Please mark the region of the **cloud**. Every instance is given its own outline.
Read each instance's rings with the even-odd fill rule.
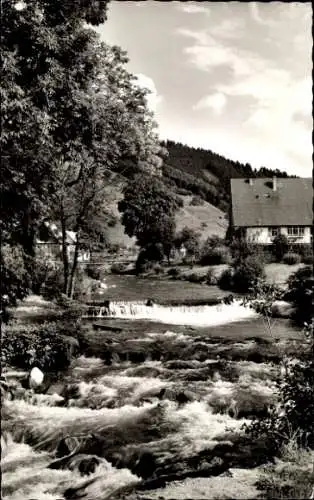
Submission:
[[[310,124],[312,108],[311,47],[309,9],[300,4],[274,3],[274,11],[271,4],[265,5],[261,3],[251,2],[225,11],[212,8],[211,26],[206,29],[195,30],[182,27],[176,32],[190,41],[183,48],[186,64],[203,72],[202,78],[209,79],[210,93],[201,97],[193,109],[213,108],[217,114],[221,114],[227,102],[232,122],[237,123],[242,132],[244,149],[255,157],[255,162],[248,157],[247,161],[285,169],[288,164],[291,172],[293,161],[301,166],[309,165],[313,150]],[[236,140],[232,141],[232,133],[235,137],[239,133],[231,130],[229,145],[234,144],[234,158],[239,144]]]
[[[249,5],[250,11],[252,18],[256,23],[264,25],[268,25],[268,21],[264,20],[260,15],[258,4],[258,2],[250,2]]]
[[[199,110],[208,108],[212,108],[217,114],[221,114],[223,109],[224,109],[227,102],[227,99],[224,93],[216,92],[216,93],[205,96],[198,101],[193,107],[194,110]]]
[[[210,8],[203,5],[196,4],[191,2],[184,2],[184,5],[183,3],[179,5],[178,6],[179,10],[182,12],[189,14],[204,14],[209,15],[210,13]]]
[[[141,88],[148,89],[149,93],[146,97],[147,103],[150,110],[154,112],[156,111],[158,105],[162,100],[162,96],[158,94],[155,84],[152,78],[148,77],[147,75],[141,74],[136,74],[137,80],[137,85]]]

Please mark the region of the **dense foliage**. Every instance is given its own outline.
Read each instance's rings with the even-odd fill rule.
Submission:
[[[259,170],[253,169],[247,162],[245,165],[238,162],[227,159],[220,155],[209,150],[201,148],[195,148],[169,140],[168,140],[162,143],[168,151],[169,155],[166,159],[163,166],[163,174],[173,185],[179,189],[183,188],[188,192],[199,196],[213,205],[218,207],[224,211],[227,211],[230,200],[230,178],[256,177],[287,177],[287,174],[278,170],[273,170],[263,167]]]
[[[175,214],[178,207],[177,201],[173,197],[171,192],[165,186],[159,177],[150,175],[145,175],[141,174],[136,176],[133,181],[126,185],[124,189],[124,198],[119,202],[118,206],[119,210],[122,214],[122,222],[129,237],[135,236],[137,240],[137,244],[149,254],[159,253],[151,248],[160,245],[165,256],[169,257],[174,242],[175,232]],[[158,258],[153,258],[149,260],[161,260]]]
[[[283,256],[287,253],[289,248],[289,244],[287,236],[283,234],[278,234],[274,239],[272,245],[272,251],[278,263],[279,262],[283,259]]]
[[[186,255],[187,259],[193,262],[199,257],[201,243],[200,242],[200,233],[197,231],[186,226],[182,230],[178,232],[175,238],[174,245],[179,250],[183,244],[186,251]]]
[[[33,270],[38,230],[45,220],[56,222],[61,232],[63,272],[62,290],[69,296],[73,295],[79,251],[90,247],[91,243],[104,241],[104,228],[112,219],[106,210],[106,188],[113,180],[132,176],[140,170],[154,172],[159,170],[165,151],[161,148],[154,129],[155,125],[147,108],[146,91],[140,89],[135,78],[126,70],[127,56],[119,47],[111,47],[101,42],[99,36],[88,24],[98,25],[106,19],[107,2],[82,1],[79,6],[52,0],[27,0],[20,2],[4,0],[1,6],[2,47],[1,124],[2,174],[1,191],[2,213],[1,221],[2,241],[13,246],[19,245],[23,248],[24,264],[29,272]],[[76,232],[75,251],[70,260],[67,250],[66,234],[68,230]]]
[[[7,321],[8,317],[7,308],[16,306],[18,300],[23,299],[28,293],[30,286],[30,277],[25,266],[25,258],[23,248],[19,245],[14,246],[7,244],[3,244],[1,248],[1,278],[0,282],[1,298],[1,321]]]
[[[268,415],[254,421],[249,426],[245,426],[247,432],[254,436],[263,435],[269,437],[275,442],[278,451],[285,445],[293,440],[300,446],[307,447],[314,449],[314,334],[312,313],[313,309],[313,272],[311,267],[299,269],[288,281],[288,293],[285,298],[294,301],[297,307],[297,313],[298,322],[304,325],[304,336],[301,340],[297,358],[282,356],[282,370],[281,376],[277,382],[279,398],[279,404],[271,409]],[[279,292],[269,285],[259,285],[255,289],[254,297],[250,302],[251,306],[258,312],[267,319],[267,325],[272,335],[271,306],[278,296]]]
[[[313,316],[314,304],[313,284],[314,286],[313,270],[313,266],[306,266],[301,268],[290,276],[288,280],[288,291],[285,298],[295,304],[296,308],[296,320],[302,327],[304,322],[310,324]]]
[[[12,365],[24,369],[30,369],[36,366],[45,372],[52,372],[66,369],[69,365],[71,360],[71,355],[68,344],[63,336],[58,323],[54,322],[47,322],[41,325],[34,325],[19,327],[11,326],[7,328],[2,337],[1,356],[2,363]]]

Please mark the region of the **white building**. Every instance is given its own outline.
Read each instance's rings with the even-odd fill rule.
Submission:
[[[277,234],[285,234],[291,244],[312,244],[313,214],[313,187],[311,178],[275,178],[231,179],[231,227],[234,233],[246,238],[246,242],[264,245],[270,245]]]

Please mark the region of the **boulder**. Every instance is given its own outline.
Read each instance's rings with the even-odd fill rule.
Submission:
[[[80,396],[80,389],[78,385],[76,384],[69,384],[64,387],[64,389],[60,395],[66,399],[64,400],[74,399],[78,399]]]
[[[59,458],[61,458],[69,455],[74,453],[79,449],[80,443],[79,439],[75,437],[67,436],[69,437],[62,438],[59,443],[57,448],[56,455]]]
[[[35,389],[39,388],[42,384],[44,380],[44,374],[39,368],[35,367],[31,370],[31,371],[29,375],[29,388],[31,389]]]
[[[61,397],[65,390],[65,384],[63,383],[56,383],[49,385],[49,386],[46,392],[47,395],[53,395],[55,394]]]
[[[180,405],[182,405],[196,400],[195,394],[188,390],[180,391],[173,390],[172,388],[168,389],[169,388],[162,388],[158,394],[158,398],[162,400],[168,399],[169,400],[175,401]]]
[[[94,473],[96,468],[99,464],[100,463],[98,458],[94,456],[90,456],[88,457],[84,457],[80,460],[78,465],[78,469],[81,475],[89,475]]]

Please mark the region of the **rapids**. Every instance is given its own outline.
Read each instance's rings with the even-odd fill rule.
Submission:
[[[198,326],[228,324],[245,320],[247,330],[255,316],[253,312],[236,302],[230,305],[181,307],[147,306],[143,303],[111,302],[111,317],[147,320],[147,330],[138,330],[134,321],[134,330],[110,332],[94,332],[87,322],[84,355],[74,359],[69,370],[47,394],[28,391],[12,400],[6,399],[3,404],[1,448],[2,454],[2,499],[7,500],[62,500],[72,498],[83,498],[89,500],[123,499],[144,489],[147,500],[151,490],[184,478],[213,477],[221,474],[232,467],[253,468],[265,461],[265,444],[257,442],[249,443],[241,427],[255,415],[268,411],[269,406],[276,402],[275,380],[279,373],[275,364],[276,348],[272,339],[268,339],[261,321],[259,331],[261,340],[255,339],[214,337]],[[78,447],[65,461],[58,459],[60,443],[69,437],[75,439]],[[153,320],[160,323],[176,324],[180,331],[154,331]],[[87,476],[81,476],[82,464],[88,463],[95,458],[98,466]],[[75,387],[75,391],[66,399],[60,387]],[[21,376],[18,369],[7,374],[17,383]],[[177,325],[192,325],[197,328],[187,331]],[[280,349],[285,349],[289,342],[285,338]]]

